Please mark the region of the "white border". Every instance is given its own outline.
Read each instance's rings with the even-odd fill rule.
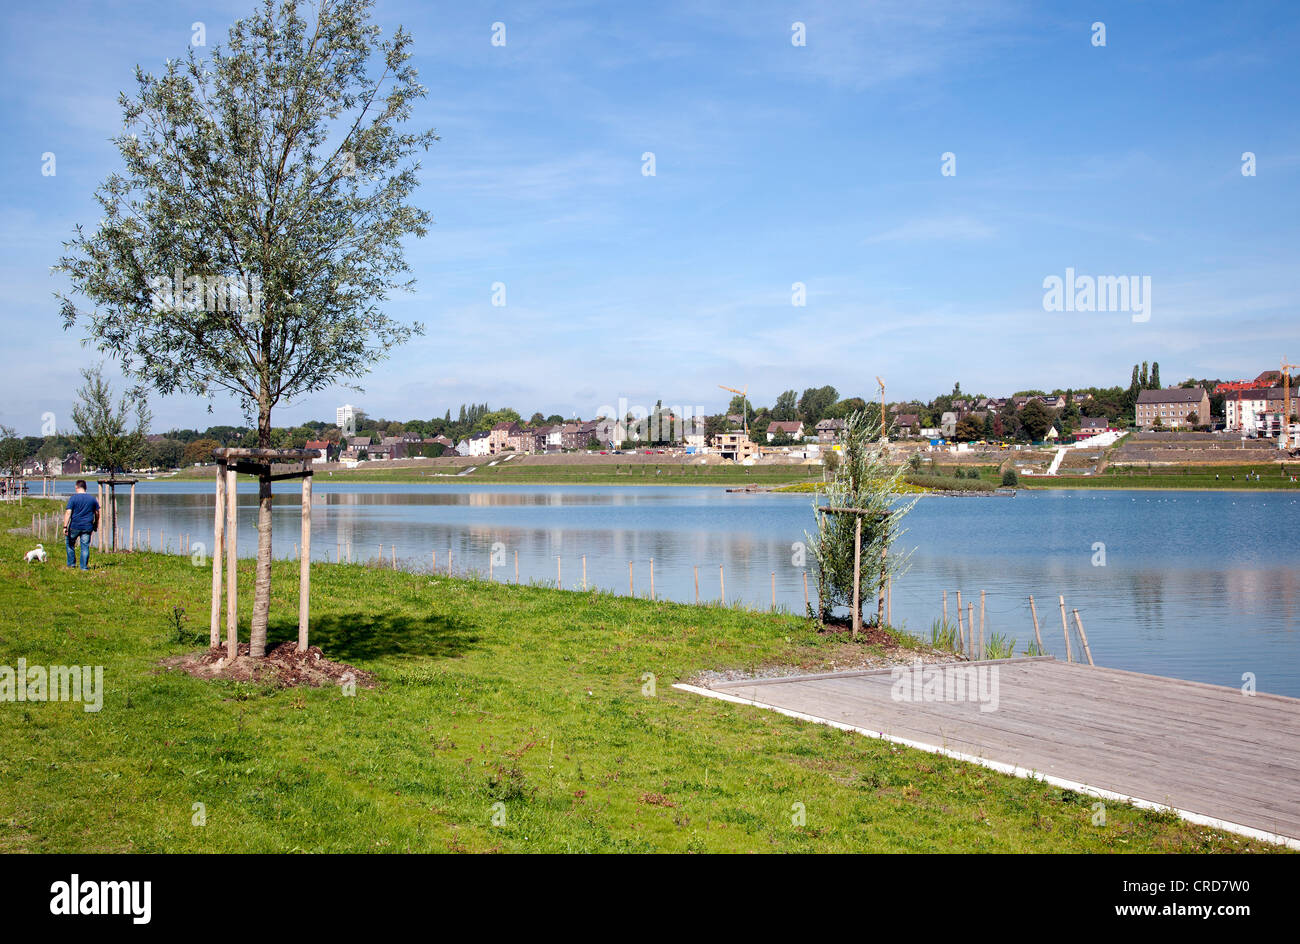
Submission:
[[[794,710],[705,688],[676,682],[673,688],[710,698],[768,709],[793,718],[826,725],[981,766],[1020,778],[1040,780],[1054,786],[1110,800],[1126,803],[1138,808],[1159,811],[1171,811],[1190,823],[1217,829],[1300,851],[1300,839],[1285,836],[1140,798],[1123,794],[1075,781],[1041,773],[1034,770],[888,734],[884,732],[823,718]]]

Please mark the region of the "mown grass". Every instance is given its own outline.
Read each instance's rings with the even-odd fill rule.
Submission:
[[[0,663],[104,665],[104,708],[91,714],[75,703],[0,703],[0,851],[534,851],[545,852],[752,851],[1225,851],[1271,847],[1112,804],[1104,828],[1091,826],[1093,799],[868,738],[683,693],[670,685],[704,668],[755,668],[772,662],[817,667],[833,645],[801,618],[385,571],[354,564],[313,567],[312,638],[330,656],[376,673],[380,686],[348,696],[339,689],[273,690],[251,685],[205,682],[157,667],[159,659],[194,648],[183,637],[206,634],[211,571],[175,555],[93,556],[89,573],[20,561],[33,540],[4,530],[26,523],[35,503],[0,511]],[[296,633],[296,563],[277,562],[274,571],[272,640],[288,640]],[[238,567],[246,634],[253,568],[245,560]],[[794,804],[804,804],[806,824],[793,825]]]

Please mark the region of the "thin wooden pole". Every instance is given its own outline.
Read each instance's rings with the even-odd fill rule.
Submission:
[[[965,655],[969,656],[970,652],[967,643],[966,633],[963,623],[963,610],[961,598],[961,590],[956,590],[956,599],[957,623],[962,650]]]
[[[432,554],[432,570],[435,575],[437,571],[436,556],[436,549],[431,552]]]
[[[1029,601],[1037,646],[1037,655],[1043,655],[1045,651],[1040,631],[1039,622],[1036,612],[1036,607],[1033,595],[1029,595]]]
[[[448,556],[448,568],[447,572],[450,577],[453,573],[453,555],[452,548],[449,547]]]
[[[968,629],[970,633],[970,643],[972,654],[974,651],[975,642],[974,629],[974,618],[973,601],[968,601],[967,608],[968,606],[967,621]]]
[[[237,529],[238,525],[237,512],[237,472],[227,465],[226,472],[226,584],[227,603],[226,626],[227,654],[229,658],[235,658],[237,653]]]
[[[105,548],[104,522],[106,521],[108,516],[104,514],[105,495],[106,489],[101,483],[97,483],[98,498],[101,512],[101,526],[99,530],[98,537],[99,550],[102,554]]]
[[[310,566],[311,519],[312,509],[312,475],[308,474],[302,478],[301,507],[301,538],[300,589],[298,631],[298,651],[307,651],[309,638]]]
[[[490,552],[489,557],[489,580],[494,582],[494,557]]]
[[[152,552],[151,528],[146,528],[146,546],[148,551]]]
[[[1067,658],[1067,662],[1072,662],[1072,652],[1066,616],[1066,609],[1063,595],[1059,595],[1061,619],[1065,641]]]
[[[802,578],[805,603],[805,615],[809,610],[810,604],[808,586],[807,570],[805,568],[802,573]]]
[[[948,621],[948,597],[946,589],[942,591],[942,595],[943,622],[946,628]]]
[[[723,606],[725,606],[725,590],[724,569],[724,565],[719,565],[720,593],[720,601]]]
[[[854,558],[852,614],[852,633],[854,640],[858,637],[861,626],[860,593],[861,526],[861,515],[855,515]]]
[[[562,590],[562,556],[557,555],[557,588]]]
[[[771,572],[771,608],[774,612],[776,608],[775,579],[775,572]]]
[[[887,622],[892,628],[892,574],[886,580],[886,602]]]
[[[390,545],[392,565],[392,569],[396,570],[397,566],[395,552],[395,544]]]
[[[136,551],[136,544],[134,523],[135,515],[135,483],[133,482],[130,487],[130,498],[129,521],[131,535],[130,544],[130,552]]]
[[[979,646],[979,658],[982,659],[986,656],[985,643],[985,603],[986,591],[981,590],[980,595],[981,604],[980,615]]]
[[[210,648],[217,648],[220,644],[220,623],[222,580],[222,572],[225,532],[225,484],[226,462],[218,463],[216,475],[213,566],[210,634]]]
[[[585,554],[582,557],[582,587],[584,591],[587,589],[587,558]]]
[[[633,566],[633,562],[629,560],[628,565],[629,587],[629,597],[634,596]]]
[[[695,604],[699,605],[699,580],[698,565],[693,565],[694,583],[694,590]]]
[[[515,582],[517,585],[519,582],[519,571],[518,552],[516,549],[514,552],[514,560]]]
[[[1095,664],[1091,655],[1090,648],[1082,622],[1077,609],[1072,609],[1073,617],[1075,621],[1086,657],[1090,666],[1094,666]]]
[[[652,556],[649,560],[650,588],[650,599],[655,600],[654,566],[654,560]]]

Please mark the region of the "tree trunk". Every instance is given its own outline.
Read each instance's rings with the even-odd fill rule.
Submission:
[[[270,595],[272,537],[272,489],[268,465],[265,472],[259,476],[258,543],[253,611],[250,632],[250,655],[254,658],[265,657]],[[259,404],[258,433],[259,448],[271,448],[270,404],[268,397],[264,394]]]

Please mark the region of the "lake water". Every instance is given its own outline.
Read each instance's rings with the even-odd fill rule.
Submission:
[[[1015,637],[1020,651],[1034,637],[1027,595],[1034,594],[1047,650],[1065,657],[1057,595],[1080,611],[1097,664],[1232,686],[1253,672],[1259,690],[1300,697],[1300,550],[1289,536],[1299,500],[1281,492],[1021,491],[1015,499],[924,497],[908,517],[900,548],[913,551],[908,571],[893,584],[893,621],[927,638],[946,588],[953,616],[957,589],[979,608],[979,591],[987,591],[986,630]],[[395,545],[399,566],[428,570],[436,550],[439,570],[445,570],[449,550],[455,570],[487,573],[494,544],[498,551],[495,579],[514,580],[516,551],[520,580],[555,583],[559,556],[565,587],[579,587],[585,554],[588,583],[626,595],[630,560],[638,596],[648,592],[652,557],[657,596],[691,602],[697,566],[702,600],[717,600],[721,565],[728,601],[767,608],[775,573],[777,604],[803,612],[803,569],[792,564],[792,547],[812,525],[811,495],[733,494],[716,487],[522,486],[334,484],[319,476],[314,485],[313,558],[333,560],[340,547],[355,560],[389,558]],[[183,532],[212,546],[212,483],[159,482],[137,485],[136,529],[158,545],[161,531],[172,551]],[[274,511],[274,554],[290,558],[300,534],[297,482],[277,484]],[[249,481],[239,489],[239,554],[250,557],[256,550],[256,484]],[[125,500],[118,520],[125,529]],[[1095,547],[1104,544],[1104,566]]]

